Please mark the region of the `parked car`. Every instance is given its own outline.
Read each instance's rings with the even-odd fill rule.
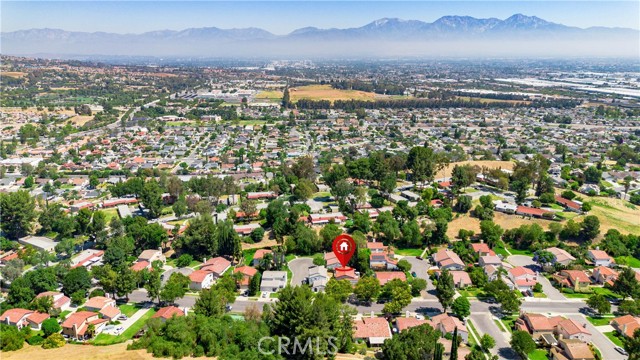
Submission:
[[[122,320],[128,320],[128,317],[126,315],[122,314],[123,315],[120,315],[119,319]]]
[[[417,275],[415,271],[413,272],[411,272],[411,274],[414,278],[418,276]]]
[[[268,294],[268,292],[263,292],[261,296],[262,298],[266,298]]]
[[[616,345],[615,350],[618,352],[623,355],[628,355],[627,351],[621,347],[617,346]]]

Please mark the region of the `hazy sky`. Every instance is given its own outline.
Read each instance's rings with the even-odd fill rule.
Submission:
[[[311,26],[323,28],[336,27],[340,28],[357,27],[383,17],[394,17],[431,22],[445,15],[467,15],[480,18],[494,17],[503,19],[517,13],[537,16],[546,20],[571,26],[584,27],[596,26],[640,28],[640,1],[448,1],[274,1],[130,1],[9,1],[1,0],[0,6],[2,32],[34,28],[55,28],[73,31],[100,31],[120,33],[138,33],[147,31],[168,29],[177,30],[188,28],[213,26],[223,28],[259,27],[277,34],[285,34],[300,27]]]

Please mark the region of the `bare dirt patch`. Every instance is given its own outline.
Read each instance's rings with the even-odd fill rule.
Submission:
[[[126,350],[127,344],[123,343],[107,346],[102,346],[80,345],[68,344],[60,348],[54,349],[44,349],[39,346],[31,346],[25,343],[24,348],[14,352],[3,352],[1,357],[5,360],[60,359],[84,359],[107,360],[121,360],[154,359],[152,355],[143,350]]]
[[[435,178],[438,179],[446,177],[450,177],[454,166],[459,165],[469,165],[473,166],[486,167],[490,169],[494,169],[499,168],[509,170],[513,170],[515,163],[511,161],[494,161],[485,160],[481,161],[469,161],[457,162],[449,164],[446,168],[440,171],[436,174]]]
[[[372,92],[368,92],[353,90],[346,90],[334,89],[329,85],[309,85],[290,89],[289,89],[291,101],[295,102],[301,99],[316,100],[328,100],[332,102],[338,100],[369,100],[373,101],[377,98],[383,98],[384,96],[376,94]]]
[[[85,116],[77,115],[73,117],[68,120],[75,125],[80,126],[84,125],[84,124],[93,119],[93,116]]]
[[[15,78],[22,78],[26,76],[28,74],[24,72],[2,72],[1,75],[4,76]]]

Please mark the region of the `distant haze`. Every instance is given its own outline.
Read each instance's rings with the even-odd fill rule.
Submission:
[[[213,27],[188,29],[180,31],[163,30],[138,34],[128,34],[73,32],[55,29],[35,29],[1,33],[1,54],[10,55],[70,57],[77,55],[183,57],[253,58],[330,58],[471,57],[622,57],[638,58],[640,52],[640,30],[598,27],[583,29],[550,22],[536,17],[517,14],[503,20],[493,18],[481,19],[465,16],[445,16],[432,23],[419,21],[383,18],[357,28],[337,29],[302,28],[280,37],[260,28],[230,29],[226,30]]]

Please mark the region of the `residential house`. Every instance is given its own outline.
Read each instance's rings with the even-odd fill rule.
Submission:
[[[398,279],[402,281],[406,281],[406,276],[404,272],[398,271],[394,272],[388,271],[377,271],[375,272],[375,276],[379,281],[381,286],[383,286],[388,282],[395,279]]]
[[[213,273],[214,278],[218,278],[222,276],[231,266],[231,262],[223,257],[215,257],[217,258],[212,258],[204,262],[200,268],[201,270]]]
[[[239,287],[240,291],[243,291],[248,290],[250,282],[252,277],[256,275],[258,271],[255,268],[247,266],[242,266],[234,269],[233,273],[240,273],[242,274],[242,278],[239,283]]]
[[[456,288],[461,289],[472,285],[472,282],[469,275],[470,274],[465,271],[456,270],[450,272],[453,278],[453,281]]]
[[[213,272],[200,269],[192,272],[188,276],[191,281],[189,288],[193,290],[198,290],[209,289],[213,284],[215,280]]]
[[[522,266],[518,266],[508,270],[508,279],[511,281],[506,283],[510,288],[519,290],[520,291],[531,291],[538,282],[536,273],[530,269]]]
[[[579,213],[583,212],[582,211],[582,206],[578,203],[576,202],[556,195],[555,198],[556,203],[562,206],[565,210],[574,212]]]
[[[397,269],[397,261],[393,257],[393,252],[374,252],[376,253],[371,253],[370,258],[370,267],[373,269],[380,269],[393,270]]]
[[[465,266],[464,262],[460,258],[454,251],[447,249],[443,249],[436,252],[433,256],[433,260],[440,269],[457,270],[463,270]]]
[[[587,330],[585,324],[581,324],[576,321],[572,319],[564,319],[557,324],[555,331],[559,339],[580,339],[578,340],[589,342],[592,334]]]
[[[27,326],[34,330],[40,330],[43,322],[50,317],[49,314],[39,312],[31,310],[19,308],[13,308],[5,311],[0,317],[0,322],[4,323],[8,325],[16,327],[20,329]]]
[[[150,263],[147,261],[136,261],[132,266],[131,264],[130,269],[136,272],[141,271],[146,269],[147,270],[152,268],[151,263]]]
[[[308,220],[311,224],[316,225],[321,225],[329,223],[332,219],[336,224],[340,224],[347,220],[346,216],[339,212],[334,213],[320,214],[309,214]]]
[[[307,284],[309,284],[314,292],[324,292],[326,285],[328,281],[328,275],[327,268],[323,266],[313,266],[308,268],[308,272],[309,274],[306,280]]]
[[[324,257],[326,264],[327,269],[332,270],[334,270],[342,266],[340,262],[337,258],[335,254],[332,252],[328,252],[324,254]]]
[[[36,298],[47,297],[51,297],[53,305],[52,306],[53,309],[57,309],[59,311],[63,311],[67,310],[70,306],[71,302],[70,298],[66,296],[61,292],[51,291],[46,291],[48,292],[43,292],[37,295]]]
[[[257,267],[260,263],[266,254],[273,254],[273,251],[268,249],[258,249],[255,253],[252,262],[251,266]]]
[[[635,317],[631,315],[625,315],[613,319],[610,323],[613,328],[621,334],[628,337],[633,337],[636,330],[640,328],[640,317]]]
[[[103,296],[96,296],[91,298],[86,302],[84,306],[86,310],[94,312],[98,312],[107,307],[110,306],[116,307],[116,303],[115,299],[108,298]]]
[[[494,256],[496,255],[494,251],[490,249],[488,245],[485,243],[471,243],[471,248],[475,254],[476,253],[479,257],[488,256]]]
[[[567,287],[571,288],[575,291],[579,291],[588,289],[591,284],[590,278],[584,271],[580,270],[563,270],[558,274],[554,274],[553,278],[557,283]]]
[[[388,247],[383,244],[382,242],[377,242],[373,241],[371,242],[367,242],[367,247],[370,251],[372,254],[377,253],[383,253],[387,252]]]
[[[419,326],[425,324],[430,324],[432,323],[428,320],[415,318],[416,317],[399,317],[395,319],[395,323],[396,329],[398,333],[406,329]]]
[[[379,346],[383,344],[386,339],[390,339],[392,337],[392,333],[389,324],[385,318],[373,317],[363,317],[362,319],[353,321],[354,330],[353,334],[354,340],[364,340],[371,346]]]
[[[557,324],[561,322],[564,318],[560,316],[548,317],[542,314],[528,313],[524,313],[515,321],[515,329],[518,330],[527,331],[533,338],[535,340],[546,334],[554,334]]]
[[[116,320],[120,317],[121,313],[121,312],[119,308],[114,306],[107,306],[99,311],[100,314],[103,319],[106,319],[110,321],[114,321]]]
[[[355,272],[355,270],[351,268],[343,269],[337,268],[339,269],[335,269],[334,276],[337,280],[348,280],[353,285],[354,285],[358,282],[359,278],[359,277]]]
[[[261,285],[260,286],[260,290],[263,291],[275,292],[287,286],[287,271],[265,271],[262,275]]]
[[[161,319],[162,323],[174,316],[178,317],[185,316],[185,312],[177,307],[173,306],[167,306],[158,310],[151,318],[157,318]]]
[[[262,226],[258,223],[249,223],[251,224],[241,225],[234,225],[233,227],[234,229],[239,235],[246,236],[250,235],[254,230],[261,227]]]
[[[592,249],[587,252],[587,258],[596,266],[601,266],[610,267],[616,261],[612,257],[608,255],[605,251],[597,249]]]
[[[617,271],[605,266],[599,266],[594,268],[592,272],[592,278],[596,284],[604,284],[613,285],[613,283],[618,276],[618,272]]]
[[[452,359],[451,355],[452,341],[442,337],[437,340],[444,348],[443,355],[443,359]],[[458,347],[457,352],[457,360],[465,360],[471,351],[470,347],[462,345]]]
[[[66,320],[62,324],[62,333],[72,339],[83,340],[88,336],[87,331],[90,324],[94,324],[95,334],[99,334],[108,322],[108,320],[99,318],[99,314],[95,312],[85,311],[79,311],[68,316]]]
[[[566,251],[562,249],[556,247],[552,247],[545,250],[549,252],[554,256],[552,263],[553,264],[558,263],[565,266],[569,265],[572,262],[576,260],[573,256]]]
[[[517,208],[515,212],[517,215],[540,218],[550,216],[552,219],[554,215],[553,212],[546,211],[541,209],[524,206],[517,206]],[[551,215],[546,215],[549,214]]]
[[[453,333],[457,327],[459,337],[460,335],[465,343],[468,341],[468,331],[466,325],[460,321],[457,317],[451,316],[447,314],[440,314],[431,318],[431,321],[435,329],[440,331],[444,335]]]
[[[558,341],[558,346],[551,349],[551,360],[594,360],[595,356],[589,347],[588,344],[578,339],[563,339]]]
[[[160,249],[153,250],[155,249],[147,249],[149,250],[144,250],[138,257],[137,261],[139,262],[141,261],[145,261],[151,264],[155,261],[160,261],[164,264],[167,260]]]
[[[493,255],[486,255],[484,256],[480,256],[478,262],[479,265],[485,267],[483,266],[491,265],[495,267],[499,267],[502,265],[502,261],[499,256]]]

